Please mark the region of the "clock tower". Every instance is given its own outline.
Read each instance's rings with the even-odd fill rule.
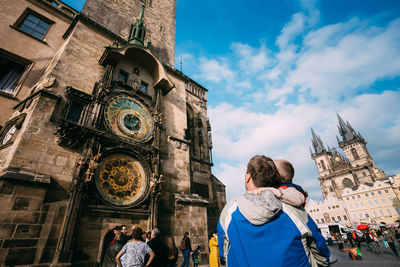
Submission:
[[[60,265],[93,266],[101,264],[105,251],[114,238],[113,228],[117,226],[140,227],[143,231],[158,228],[163,236],[172,236],[178,244],[186,231],[190,233],[193,246],[208,247],[208,232],[216,228],[219,215],[225,204],[225,187],[211,172],[212,129],[207,114],[207,89],[174,67],[176,0],[149,1],[133,0],[87,0],[81,12],[77,12],[60,1],[35,0],[31,1],[13,1],[9,6],[15,7],[15,21],[25,20],[17,16],[26,13],[46,22],[50,29],[44,40],[33,39],[24,43],[34,57],[28,61],[39,67],[45,57],[50,59],[39,69],[35,69],[35,80],[21,81],[28,91],[7,111],[8,117],[0,130],[0,198],[6,209],[0,228],[5,229],[4,244],[13,244],[22,237],[30,236],[29,240],[18,241],[22,247],[12,247],[3,249],[0,265],[12,266],[17,265]],[[50,49],[45,56],[40,56],[41,49]],[[201,257],[207,259],[208,250],[203,250]],[[27,253],[27,258],[18,256]]]

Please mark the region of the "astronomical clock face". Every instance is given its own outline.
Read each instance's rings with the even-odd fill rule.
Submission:
[[[132,141],[141,142],[147,141],[151,138],[154,126],[151,114],[147,108],[141,103],[132,97],[125,95],[121,95],[111,98],[105,106],[104,115],[105,121],[107,125],[113,133],[124,138]]]
[[[142,165],[131,156],[124,154],[114,154],[114,155],[107,157],[101,162],[96,170],[96,175],[95,184],[100,194],[104,200],[114,205],[121,206],[126,206],[131,205],[141,198],[144,195],[147,184],[146,173]]]

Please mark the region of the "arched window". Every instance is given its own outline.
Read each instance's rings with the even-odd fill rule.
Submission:
[[[326,168],[325,164],[323,160],[322,161],[321,159],[320,164],[323,170],[326,170]]]
[[[351,148],[351,152],[354,159],[354,160],[358,160],[359,158],[359,156],[355,148]]]

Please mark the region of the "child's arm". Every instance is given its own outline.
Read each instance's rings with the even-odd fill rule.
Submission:
[[[284,203],[297,207],[301,207],[303,206],[305,202],[305,198],[303,194],[295,188],[293,187],[281,188],[277,189],[272,187],[263,187],[255,190],[251,191],[253,194],[257,195],[261,194],[262,191],[267,190],[271,191],[274,195]]]

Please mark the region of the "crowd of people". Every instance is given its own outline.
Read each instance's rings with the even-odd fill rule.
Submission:
[[[178,249],[172,236],[168,236],[163,239],[160,238],[160,231],[156,228],[145,233],[138,227],[133,227],[130,235],[126,225],[113,227],[113,238],[106,246],[102,259],[101,267],[165,267],[176,267],[178,258]],[[188,267],[190,263],[190,258],[192,258],[193,266],[197,267],[200,260],[201,247],[197,246],[193,251],[188,232],[185,232],[179,247],[183,257],[183,261],[180,267]],[[209,245],[210,255],[209,261],[210,267],[220,267],[220,260],[218,250],[218,243],[217,230],[210,233]]]

